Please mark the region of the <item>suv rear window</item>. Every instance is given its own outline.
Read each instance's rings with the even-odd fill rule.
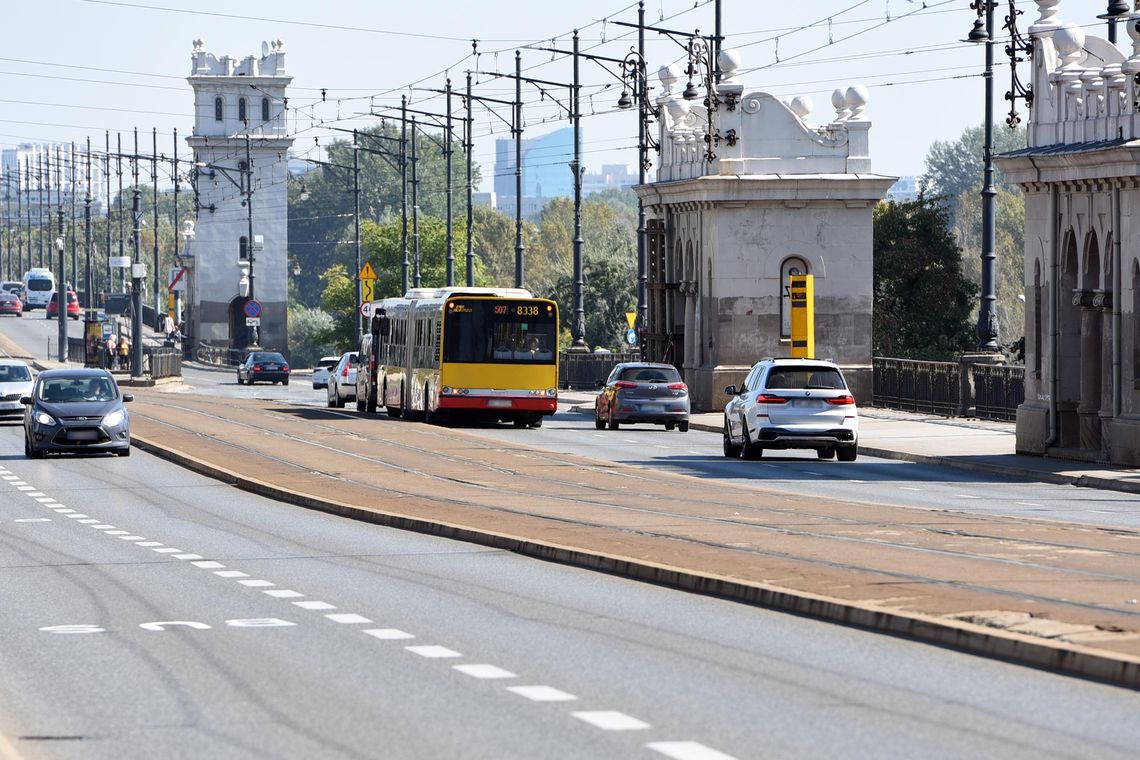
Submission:
[[[841,375],[837,369],[825,366],[813,367],[781,367],[777,366],[770,371],[765,383],[765,389],[845,389],[846,387]]]
[[[680,375],[674,367],[629,367],[622,371],[620,379],[627,381],[656,383],[675,382],[681,382]]]
[[[253,356],[253,360],[257,362],[274,362],[283,363],[286,361],[281,353],[262,353],[255,353]]]

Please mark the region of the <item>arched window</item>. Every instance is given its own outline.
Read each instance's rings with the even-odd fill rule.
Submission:
[[[242,122],[247,122],[247,100],[243,97],[238,100],[238,120]]]
[[[241,236],[239,240],[239,260],[247,260],[249,256],[248,239],[246,236]]]
[[[810,273],[807,263],[804,259],[797,257],[789,257],[781,264],[779,285],[780,296],[781,338],[791,338],[791,315],[790,276],[795,275],[802,275]]]
[[[262,99],[261,104],[261,122],[270,122],[270,102],[267,97]]]
[[[214,98],[214,117],[216,121],[222,121],[224,117],[223,107],[224,103],[222,97],[218,96]]]

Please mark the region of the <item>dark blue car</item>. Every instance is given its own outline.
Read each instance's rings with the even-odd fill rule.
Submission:
[[[24,404],[25,455],[30,458],[42,458],[46,452],[112,452],[120,456],[130,456],[129,416],[123,403],[133,401],[133,395],[122,395],[111,373],[102,369],[59,369],[40,372],[30,395],[21,399]]]

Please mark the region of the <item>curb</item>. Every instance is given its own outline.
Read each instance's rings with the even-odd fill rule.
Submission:
[[[309,495],[244,476],[191,455],[133,435],[132,445],[190,470],[254,494],[296,506],[390,527],[499,549],[526,556],[672,588],[901,637],[964,652],[1140,690],[1140,658],[1106,652],[1079,645],[1046,640],[961,621],[883,609],[820,595],[698,572],[647,561],[606,554],[448,523],[421,519]]]

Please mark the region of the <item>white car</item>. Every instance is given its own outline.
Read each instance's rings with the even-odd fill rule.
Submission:
[[[33,372],[26,362],[14,359],[0,359],[0,416],[23,416],[25,407],[19,399],[31,395],[34,379]]]
[[[723,452],[726,457],[759,459],[765,450],[798,448],[815,449],[820,460],[836,457],[842,462],[856,461],[858,440],[858,418],[855,400],[848,387],[838,366],[829,361],[809,359],[768,359],[760,361],[751,368],[741,386],[727,386],[725,391],[731,398],[725,408],[723,431]]]
[[[339,360],[339,356],[326,356],[320,358],[313,368],[312,377],[312,384],[314,389],[327,388],[331,368],[335,367]]]
[[[335,366],[329,372],[327,387],[327,405],[331,408],[344,408],[346,401],[356,401],[356,384],[358,360],[358,354],[355,350],[343,354]]]

